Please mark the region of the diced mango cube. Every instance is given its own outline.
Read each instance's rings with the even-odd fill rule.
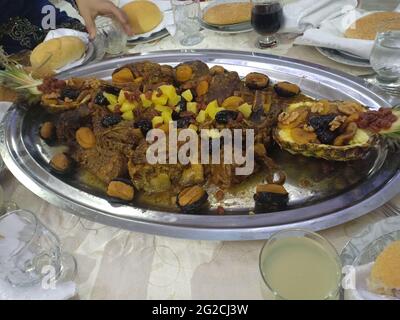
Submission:
[[[190,124],[188,128],[196,132],[198,131],[198,127],[196,125],[192,124]]]
[[[115,112],[116,111],[116,107],[117,105],[116,104],[112,105],[111,104],[106,107],[110,110],[108,111]]]
[[[177,95],[173,97],[168,99],[168,105],[171,107],[173,107],[177,105],[181,100],[181,96]]]
[[[172,85],[161,85],[159,88],[163,94],[167,96],[169,100],[170,99],[175,98],[177,95],[175,87]]]
[[[192,90],[188,89],[181,94],[184,99],[189,102],[191,102],[193,100],[193,96],[191,91]]]
[[[196,120],[198,123],[202,123],[204,122],[206,118],[206,114],[205,110],[200,110],[196,118]]]
[[[107,99],[110,105],[115,105],[118,103],[118,99],[117,96],[106,92],[103,92],[103,96]]]
[[[249,118],[252,112],[252,106],[247,103],[246,103],[242,104],[242,105],[238,107],[238,110],[242,113],[245,118]]]
[[[153,116],[152,123],[153,128],[155,128],[161,125],[164,121],[163,117],[161,116],[155,116],[154,118]]]
[[[152,94],[152,99],[151,97],[152,102],[156,105],[166,105],[168,100],[168,96],[164,94],[159,95],[159,93],[158,91],[154,91]]]
[[[168,123],[164,123],[162,124],[157,128],[162,130],[166,133],[170,132],[169,131],[169,125]]]
[[[162,112],[166,112],[164,111],[171,112],[172,112],[171,108],[170,108],[167,106],[156,105],[155,108],[157,111]]]
[[[121,112],[123,113],[127,111],[131,111],[135,109],[136,108],[136,104],[133,102],[128,101],[126,100],[122,105],[120,109]]]
[[[152,105],[152,101],[148,99],[147,99],[145,94],[141,94],[140,97],[140,98],[142,102],[143,107],[145,107],[146,108],[151,106]]]
[[[134,120],[134,118],[133,111],[131,110],[129,111],[123,112],[122,114],[122,118],[125,120]]]
[[[219,106],[217,100],[214,100],[208,104],[205,110],[206,114],[206,115],[210,116],[210,118],[214,119],[217,111],[216,111]]]
[[[123,103],[127,100],[125,96],[125,92],[127,91],[121,90],[118,97],[118,104],[123,105]]]
[[[197,114],[197,103],[195,102],[188,102],[187,105],[187,111],[189,111],[195,114]]]
[[[161,117],[163,118],[164,123],[168,123],[167,124],[171,121],[172,121],[172,112],[168,111],[164,111],[161,113]]]

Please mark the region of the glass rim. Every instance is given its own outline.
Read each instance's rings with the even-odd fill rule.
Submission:
[[[10,216],[14,214],[18,214],[17,215],[22,213],[29,216],[33,218],[34,228],[34,230],[28,242],[27,242],[20,248],[6,259],[10,259],[17,256],[18,255],[31,244],[35,236],[38,232],[38,230],[40,223],[38,219],[35,214],[28,210],[22,209],[18,209],[5,213],[4,215],[0,216],[0,224],[5,219]]]
[[[273,294],[274,296],[284,300],[288,300],[289,299],[284,297],[271,286],[265,277],[262,268],[262,255],[264,251],[270,243],[270,240],[278,235],[293,232],[301,232],[305,234],[311,235],[317,238],[323,242],[333,251],[335,260],[337,261],[340,269],[340,278],[336,286],[327,296],[322,299],[327,300],[340,290],[341,284],[342,274],[341,272],[342,264],[339,253],[330,241],[316,232],[310,230],[299,228],[292,228],[290,229],[286,229],[278,231],[272,234],[265,242],[262,247],[260,251],[259,258],[259,271],[264,283]]]
[[[392,235],[393,234],[395,234],[400,233],[400,230],[397,230],[383,234],[371,242],[364,248],[361,251],[356,257],[352,265],[356,267],[360,265],[360,261],[363,256],[367,253],[372,250],[376,250],[373,248],[377,245],[376,244],[378,241],[382,241],[382,239]]]

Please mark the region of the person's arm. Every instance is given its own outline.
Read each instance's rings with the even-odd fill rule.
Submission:
[[[126,33],[129,35],[132,35],[132,31],[129,23],[128,18],[124,12],[110,1],[108,0],[66,0],[70,3],[78,10],[80,14],[83,18],[88,32],[91,38],[94,38],[96,34],[95,18],[100,15],[110,15],[114,16],[121,25]]]

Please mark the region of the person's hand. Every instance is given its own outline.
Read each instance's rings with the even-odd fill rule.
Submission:
[[[89,34],[92,39],[96,36],[96,31],[95,18],[100,15],[110,15],[114,16],[119,23],[120,23],[124,30],[128,35],[132,35],[132,32],[127,15],[121,9],[114,5],[111,1],[107,0],[75,0],[78,7],[80,14],[83,18],[85,22],[86,27]]]

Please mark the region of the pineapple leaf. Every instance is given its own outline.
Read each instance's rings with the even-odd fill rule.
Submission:
[[[0,45],[0,66],[4,68],[3,70],[0,70],[0,85],[12,89],[16,91],[20,94],[29,96],[30,95],[37,96],[41,94],[37,87],[42,84],[42,80],[36,79],[28,72],[24,68],[24,67],[8,56],[6,54]]]

